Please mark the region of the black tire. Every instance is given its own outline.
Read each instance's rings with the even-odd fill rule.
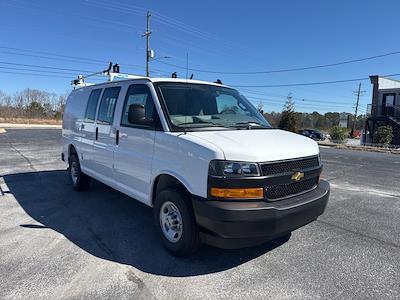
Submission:
[[[70,155],[69,160],[69,176],[73,186],[76,191],[82,191],[87,190],[90,184],[90,177],[82,172],[80,166],[79,160],[76,154],[74,153]]]
[[[176,256],[186,256],[195,252],[200,247],[200,242],[198,226],[196,222],[189,196],[183,189],[165,189],[159,193],[156,197],[153,211],[155,224],[156,228],[164,246],[169,252]],[[173,242],[168,239],[162,228],[160,212],[163,206],[172,202],[179,211],[183,225],[183,229],[179,240]]]

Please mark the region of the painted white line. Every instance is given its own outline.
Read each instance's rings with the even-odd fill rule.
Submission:
[[[4,195],[5,193],[9,193],[10,191],[6,183],[5,182],[3,177],[0,177],[0,195]]]
[[[331,148],[333,147],[327,146],[319,145],[320,148]]]
[[[52,128],[61,129],[62,127],[61,125],[57,125],[39,124],[23,124],[5,123],[0,123],[0,128],[17,129],[26,129],[33,128],[31,129],[46,128]]]
[[[400,194],[398,192],[394,191],[384,191],[375,189],[371,189],[367,187],[361,187],[351,186],[346,184],[342,184],[330,183],[330,185],[332,188],[344,190],[353,192],[357,192],[366,193],[383,197],[396,198],[400,198]]]

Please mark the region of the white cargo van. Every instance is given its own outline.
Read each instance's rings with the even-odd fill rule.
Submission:
[[[62,159],[68,162],[70,175],[74,188],[79,191],[85,190],[93,178],[153,208],[156,228],[165,247],[175,255],[186,255],[196,250],[201,242],[224,248],[247,247],[287,235],[292,231],[316,219],[324,212],[329,196],[329,184],[319,179],[322,168],[317,144],[307,137],[273,128],[249,101],[236,90],[221,84],[192,80],[168,78],[137,78],[115,81],[75,88],[68,98],[63,121],[63,146]]]

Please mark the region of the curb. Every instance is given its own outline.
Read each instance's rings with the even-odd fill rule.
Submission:
[[[62,127],[61,125],[57,125],[39,124],[22,124],[4,123],[0,123],[0,128],[5,129],[3,128],[10,129],[41,129],[39,128],[48,129],[61,129]]]
[[[332,148],[342,149],[353,150],[369,152],[387,153],[396,154],[400,154],[400,149],[379,148],[375,147],[367,146],[355,146],[338,144],[318,143],[319,146],[322,146]]]

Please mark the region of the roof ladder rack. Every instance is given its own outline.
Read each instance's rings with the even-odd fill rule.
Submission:
[[[132,79],[137,78],[144,78],[141,76],[136,75],[120,73],[120,68],[118,64],[114,64],[110,61],[109,66],[106,70],[105,70],[87,75],[78,75],[78,78],[73,80],[71,83],[74,89],[82,87],[87,86],[95,85],[95,83],[90,83],[85,81],[87,78],[95,76],[106,76],[108,77],[108,81],[111,82],[116,78]]]

